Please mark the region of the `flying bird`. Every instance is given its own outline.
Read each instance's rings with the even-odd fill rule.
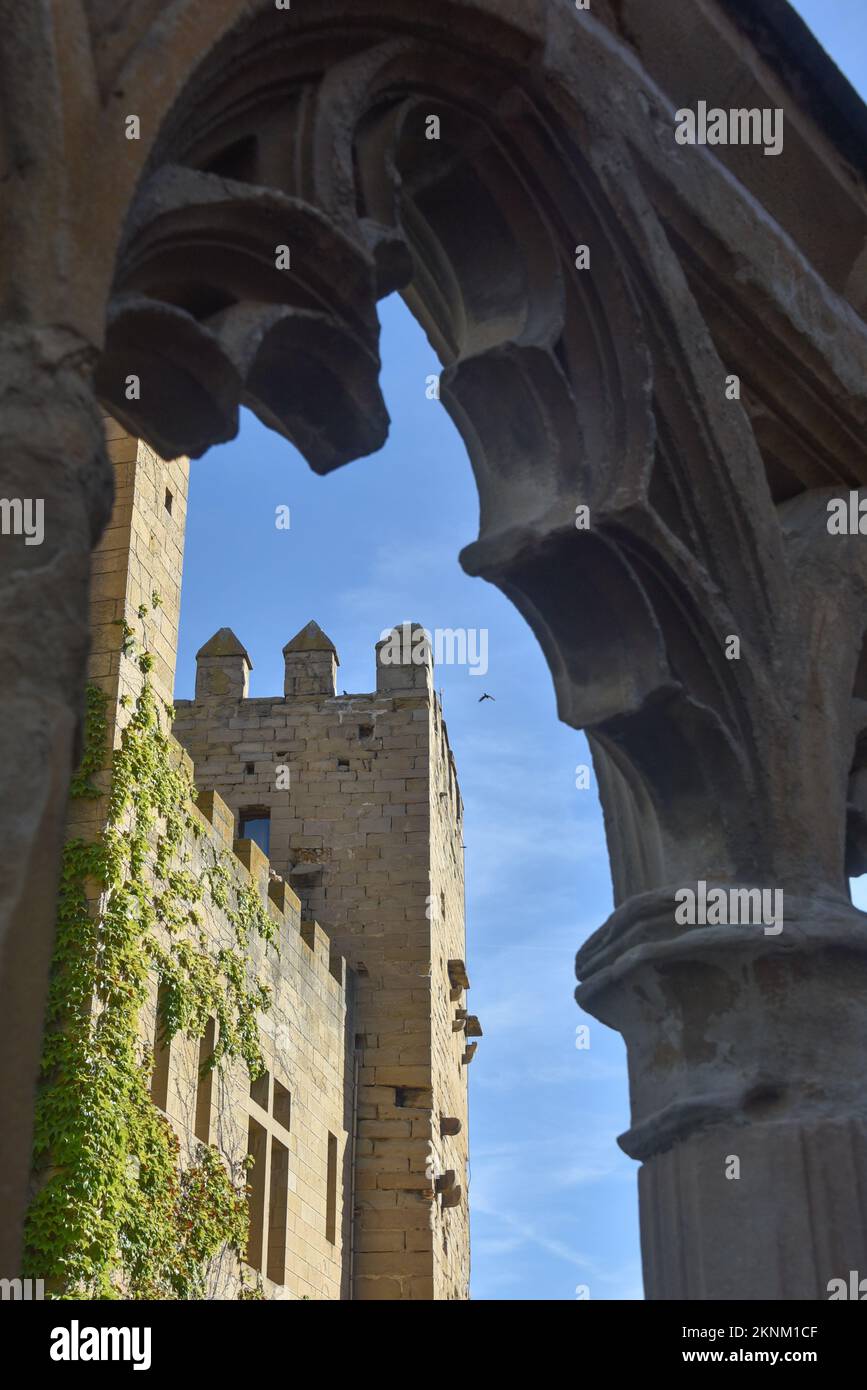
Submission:
[[[495,701],[495,698],[485,692],[479,699],[479,703],[485,700],[490,700]]]

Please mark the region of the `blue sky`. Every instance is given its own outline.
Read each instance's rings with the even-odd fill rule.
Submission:
[[[595,791],[575,789],[575,767],[590,760],[583,737],[558,722],[548,668],[528,627],[498,589],[463,574],[456,555],[478,532],[478,498],[463,444],[441,405],[426,398],[425,379],[439,367],[426,339],[397,296],[381,304],[383,389],[393,424],[386,448],[325,478],[315,477],[294,449],[245,412],[239,438],[192,464],[176,697],[193,695],[195,651],[219,626],[230,626],[246,645],[254,663],[252,695],[282,693],[282,644],[312,617],[332,636],[341,659],[337,688],[363,692],[374,687],[374,645],[383,629],[410,618],[433,628],[488,629],[490,671],[481,679],[454,665],[436,671],[465,803],[468,954],[472,1008],[485,1031],[470,1071],[473,1298],[571,1301],[578,1285],[588,1285],[592,1299],[641,1299],[635,1168],[614,1142],[629,1123],[624,1047],[619,1036],[578,1012],[572,996],[574,950],[609,914],[612,904],[601,813]],[[797,8],[860,91],[867,89],[867,23],[863,0],[803,0]],[[291,509],[291,529],[277,531],[274,509],[283,503]],[[579,1022],[592,1028],[589,1050],[574,1047]],[[482,689],[496,697],[480,705]]]

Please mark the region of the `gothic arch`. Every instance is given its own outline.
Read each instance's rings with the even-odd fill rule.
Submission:
[[[701,769],[714,746],[718,765],[695,777],[694,797],[708,801],[750,735],[743,701],[705,621],[684,612],[741,578],[748,611],[755,592],[780,586],[772,562],[757,576],[713,572],[714,551],[730,547],[739,526],[752,530],[727,454],[760,472],[750,428],[723,420],[676,345],[704,327],[675,278],[679,268],[669,250],[647,245],[661,231],[643,194],[628,143],[616,139],[604,81],[586,79],[609,55],[593,30],[582,36],[581,83],[541,82],[552,39],[575,35],[575,15],[555,34],[499,21],[493,33],[465,24],[455,54],[455,14],[446,7],[420,32],[395,5],[384,27],[382,8],[353,6],[351,25],[334,3],[309,18],[264,8],[218,40],[191,76],[155,138],[124,225],[109,305],[106,347],[95,381],[103,400],[122,421],[165,454],[196,453],[234,433],[241,400],[294,442],[322,473],[381,445],[388,423],[378,384],[377,297],[401,288],[444,362],[443,397],[465,440],[480,490],[481,534],[463,557],[466,567],[497,582],[527,616],[552,663],[563,717],[577,726],[609,728],[657,808],[657,818],[670,820],[668,864],[630,889],[660,887],[681,872],[672,851],[693,811],[674,795],[667,774],[677,759]],[[698,505],[679,527],[656,499],[677,489],[689,500],[691,462],[707,458],[716,546]],[[633,715],[644,726],[648,701],[661,711],[655,728],[657,780],[625,732]],[[770,503],[757,497],[763,543],[741,553],[780,560]],[[729,845],[720,813],[718,867],[732,873],[755,866],[747,853]],[[146,382],[142,401],[127,403],[122,384],[131,370]],[[591,507],[592,535],[576,535],[574,510],[581,502]],[[715,621],[741,632],[746,613],[729,616],[719,603]],[[575,267],[577,244],[590,247],[592,274]],[[747,766],[740,773],[741,799],[754,799]],[[291,270],[274,265],[279,244],[290,252]],[[569,599],[578,591],[590,600],[576,613]],[[758,613],[761,638],[773,629]]]
[[[381,446],[388,424],[378,385],[377,298],[401,289],[443,362],[443,398],[466,442],[480,492],[481,536],[461,557],[466,568],[497,583],[532,624],[554,675],[561,717],[591,734],[611,853],[618,911],[579,954],[580,1000],[628,1037],[634,1115],[624,1146],[642,1159],[652,1240],[690,1249],[694,1273],[645,1247],[650,1296],[731,1289],[730,1208],[720,1201],[710,1222],[669,1203],[672,1171],[708,1175],[730,1129],[747,1126],[745,1146],[762,1155],[771,1141],[748,1101],[767,1068],[784,1079],[787,1143],[864,1145],[853,1065],[865,1027],[835,966],[842,943],[863,961],[867,935],[845,892],[847,785],[863,723],[855,689],[865,582],[853,546],[830,546],[817,485],[867,483],[867,329],[843,295],[854,268],[811,260],[750,191],[754,174],[673,143],[668,63],[643,70],[622,5],[601,1],[591,14],[545,0],[457,0],[431,7],[399,0],[332,0],[283,12],[268,0],[81,0],[16,16],[2,74],[8,92],[2,146],[15,211],[3,218],[0,368],[10,361],[4,451],[37,471],[64,527],[14,590],[59,615],[48,627],[61,657],[33,654],[27,677],[40,694],[23,724],[50,744],[22,780],[36,818],[18,836],[23,856],[40,839],[51,863],[63,829],[55,768],[69,766],[86,632],[86,553],[110,508],[95,396],[164,454],[199,454],[235,433],[240,402],[293,441],[321,473]],[[726,884],[782,883],[795,909],[786,940],[674,930],[672,891],[698,878]],[[851,1022],[817,1091],[789,1034],[813,969],[830,1004]],[[745,1220],[760,1209],[772,1253],[787,1210],[765,1174],[740,1201]],[[811,1297],[828,1262],[806,1233],[797,1290]],[[13,942],[22,938],[27,873],[2,890]],[[866,1235],[854,1217],[832,1257],[851,1268]],[[771,1252],[751,1283],[765,1298],[784,1278]],[[731,357],[747,377],[742,404],[724,396]],[[40,99],[51,158],[34,143],[32,121]],[[45,931],[27,959],[37,982],[47,962]],[[782,440],[805,438],[794,467],[779,458]],[[577,505],[590,506],[590,532],[575,529]],[[137,402],[123,391],[128,373],[143,383]],[[737,635],[744,659],[729,660],[724,643]],[[591,270],[577,268],[576,246],[590,247]],[[800,140],[816,137],[799,111]],[[839,1137],[855,1115],[857,1138]],[[50,920],[50,892],[36,915]]]

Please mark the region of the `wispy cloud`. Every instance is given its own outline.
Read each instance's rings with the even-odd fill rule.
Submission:
[[[622,1300],[642,1300],[644,1296],[639,1264],[633,1259],[610,1268],[585,1251],[572,1246],[561,1238],[550,1234],[538,1223],[501,1211],[485,1213],[505,1234],[482,1236],[476,1240],[474,1246],[478,1254],[488,1256],[509,1255],[513,1260],[529,1247],[540,1251],[549,1259],[569,1266],[580,1275],[580,1286],[589,1288],[591,1298]],[[513,1283],[511,1278],[502,1280],[494,1270],[493,1276],[484,1280],[484,1286],[477,1296],[484,1299],[488,1293]],[[569,1297],[578,1297],[577,1292],[571,1292]]]
[[[482,1071],[474,1083],[475,1088],[494,1094],[520,1093],[530,1088],[571,1088],[574,1093],[578,1083],[625,1083],[627,1079],[626,1063],[589,1058],[585,1053],[579,1064],[529,1065],[525,1067]],[[485,1027],[492,1032],[489,1011],[485,1011]]]

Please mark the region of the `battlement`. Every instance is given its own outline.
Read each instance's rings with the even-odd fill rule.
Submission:
[[[249,942],[249,967],[271,996],[257,1026],[266,1071],[252,1081],[241,1063],[208,1069],[220,1025],[211,1017],[201,1038],[161,1038],[158,978],[142,1020],[142,1039],[154,1050],[153,1097],[175,1127],[187,1156],[202,1142],[215,1143],[230,1166],[250,1157],[248,1265],[273,1298],[466,1299],[469,1275],[467,1069],[479,1027],[464,1005],[469,979],[450,979],[465,955],[462,813],[456,770],[435,685],[431,643],[418,623],[403,623],[375,643],[375,688],[362,694],[338,690],[339,655],[329,636],[311,620],[285,644],[283,694],[251,698],[252,659],[235,632],[221,627],[198,651],[194,699],[175,701],[172,749],[196,789],[197,830],[179,848],[184,867],[200,879],[219,855],[237,892],[253,887],[277,929],[273,945],[254,933]],[[144,640],[156,658],[151,677],[157,696],[171,703],[178,625],[188,470],[185,460],[165,461],[108,419],[105,432],[118,483],[114,515],[94,558],[90,675],[108,695],[108,746],[117,747],[143,679],[139,663],[120,649],[118,624],[124,620],[136,631],[145,611]],[[206,893],[198,924],[210,947],[235,949],[231,884],[227,908]],[[69,833],[98,836],[108,807],[104,797],[76,803]],[[218,1271],[213,1297],[235,1296]]]
[[[259,1014],[258,1028],[265,1071],[252,1081],[239,1060],[215,1074],[202,1067],[218,1036],[217,1019],[211,1019],[200,1041],[177,1033],[168,1044],[161,1041],[159,997],[156,980],[143,1020],[144,1035],[154,1046],[153,1098],[171,1120],[189,1157],[199,1143],[216,1142],[229,1163],[237,1165],[246,1154],[256,1159],[250,1174],[250,1240],[247,1252],[248,1276],[260,1279],[268,1298],[344,1298],[348,1291],[349,1178],[346,1157],[351,1150],[350,1091],[354,978],[320,923],[303,917],[300,899],[254,840],[236,835],[233,812],[216,790],[198,790],[192,808],[202,833],[186,836],[182,851],[184,865],[198,877],[218,858],[230,875],[228,907],[208,894],[200,905],[199,931],[207,937],[212,950],[235,947],[231,892],[254,888],[276,929],[272,942],[251,933],[248,949],[249,969],[269,991],[270,1007]],[[235,1277],[217,1262],[211,1275],[211,1297],[236,1297]],[[187,751],[174,739],[171,753],[195,786],[195,766]]]
[[[268,912],[279,928],[278,948],[284,944],[283,935],[295,934],[307,950],[301,955],[312,971],[320,975],[325,983],[326,976],[342,990],[347,986],[347,967],[345,958],[335,951],[327,933],[318,922],[302,919],[301,900],[289,884],[272,868],[270,860],[254,840],[234,836],[234,817],[230,808],[216,791],[197,792],[194,808],[218,850],[231,852],[238,877],[244,875],[256,889]],[[179,750],[192,773],[193,765],[189,755],[177,744]]]
[[[175,734],[195,761],[197,780],[214,799],[205,805],[218,820],[227,841],[250,826],[301,912],[292,924],[313,954],[340,959],[353,976],[355,1046],[358,1060],[358,1117],[354,1206],[359,1244],[354,1261],[353,1294],[360,1298],[464,1298],[468,1274],[467,1149],[467,1072],[482,1029],[466,1006],[467,974],[454,974],[465,955],[462,805],[454,759],[433,678],[432,644],[420,623],[401,623],[376,642],[376,689],[361,693],[336,690],[339,656],[332,639],[311,620],[284,646],[284,695],[249,696],[250,657],[241,639],[222,628],[199,650],[195,699],[175,701]],[[268,860],[256,844],[232,839],[234,849],[264,884]]]
[[[429,637],[420,623],[405,622],[396,626],[375,644],[376,666],[376,688],[374,692],[352,693],[342,692],[342,698],[369,700],[394,692],[400,695],[415,692],[431,701],[435,698],[432,685],[433,659]],[[337,697],[336,673],[340,663],[336,647],[316,622],[311,620],[283,646],[284,668],[284,697],[305,698],[322,696]],[[230,628],[224,627],[217,630],[197,652],[196,700],[245,700],[249,698],[249,675],[254,666],[244,645]]]
[[[191,718],[232,731],[243,731],[245,736],[231,741],[232,753],[254,769],[246,775],[261,778],[263,759],[268,758],[267,776],[273,776],[273,757],[284,757],[291,764],[293,752],[304,751],[288,739],[284,750],[265,731],[278,725],[290,708],[297,707],[301,724],[317,709],[332,715],[334,722],[321,742],[321,752],[344,751],[354,717],[358,719],[358,752],[368,757],[400,750],[391,730],[384,734],[383,726],[397,710],[417,710],[430,719],[437,739],[430,752],[443,764],[436,791],[450,800],[457,820],[462,821],[463,805],[441,702],[434,687],[432,650],[425,629],[417,622],[398,624],[375,645],[376,689],[365,692],[336,692],[336,673],[340,663],[336,645],[312,619],[283,648],[285,671],[283,696],[249,696],[249,675],[254,666],[244,645],[230,628],[220,628],[198,651],[194,700],[175,700],[176,724],[186,734]],[[216,751],[227,752],[226,741],[217,742],[215,726],[206,749],[195,749],[206,754],[210,773]],[[323,757],[316,771],[325,774],[329,770]]]

